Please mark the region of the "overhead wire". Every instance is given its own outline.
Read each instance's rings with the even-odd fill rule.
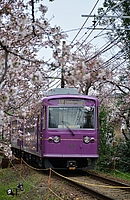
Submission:
[[[60,78],[61,74],[61,71],[58,72],[59,68],[58,68],[55,70],[53,71],[55,72],[48,74],[47,78],[49,79],[49,83],[46,85],[48,85],[48,89],[53,87],[58,84],[58,82],[62,81],[61,80],[61,76]],[[53,81],[54,83],[52,86]],[[56,74],[57,72],[57,76]]]
[[[116,58],[117,59],[118,59],[122,56],[120,55],[124,56],[123,55],[122,49],[113,56],[103,63],[99,68],[95,70],[95,69],[90,70],[86,73],[90,73],[95,71],[99,71],[100,69],[104,69],[108,67],[109,65],[109,68],[112,67],[112,60],[114,64]],[[52,86],[51,84],[51,88],[55,86],[58,87],[59,87],[61,83],[60,80],[60,78],[58,78],[59,80],[56,81],[58,82],[55,82]],[[125,60],[123,61],[119,64],[113,68],[112,69],[113,72],[116,68],[119,68],[124,62],[125,64]],[[70,70],[70,68],[68,72],[72,71]],[[52,83],[55,81],[53,80],[51,83]]]
[[[106,47],[102,48],[101,46],[101,51],[95,56],[99,56],[98,55],[105,52],[110,49],[115,45],[117,45],[117,42],[113,41],[114,44],[111,43],[113,42],[108,43],[104,45]],[[88,20],[89,18],[89,17],[85,20],[84,24],[83,24],[74,38],[71,42],[70,45],[72,45],[72,44],[77,37],[81,31],[81,30],[87,28],[85,27],[84,26]],[[103,17],[107,12],[116,7],[125,1],[126,0],[123,0],[116,5],[109,9],[106,9],[108,10],[104,12],[106,13],[102,13],[104,14],[100,16]],[[85,38],[82,44],[88,39],[91,34],[93,32],[94,28],[93,27],[92,31],[91,30],[88,36],[87,34],[86,40]],[[99,37],[100,34],[105,30],[106,30],[106,27],[102,29],[101,32],[96,35],[91,41],[97,37]],[[91,16],[91,14],[95,8],[97,4],[99,1],[100,0],[98,0],[90,13]],[[116,57],[114,56],[110,59],[109,60],[109,61],[113,59],[114,58]],[[86,36],[86,33],[80,38],[80,39],[84,37],[85,34]],[[93,56],[91,59],[89,59],[89,62],[92,58],[93,60]],[[103,64],[105,65],[108,61]],[[97,27],[98,22],[96,25]],[[77,51],[80,47],[76,50]],[[87,63],[88,61],[88,60],[86,61]],[[60,81],[59,79],[58,81]]]
[[[79,34],[88,20],[90,18],[88,17],[83,24],[74,38],[71,42],[70,45],[72,45],[72,44]],[[100,1],[98,0],[97,1],[91,11],[89,15],[91,15],[98,3]]]
[[[88,43],[92,42],[97,36],[98,38],[100,34],[105,30],[107,30],[107,28],[108,27],[112,24],[112,22],[110,24],[106,25],[108,26],[102,29],[100,33],[99,33],[95,36],[93,36],[95,37],[91,39]],[[116,5],[111,8],[107,9],[105,13],[104,14],[100,16],[100,18],[104,16],[105,14],[106,13],[112,9],[118,6],[126,0],[123,0]],[[85,38],[87,39],[83,39],[85,40],[81,43],[83,44],[80,44],[80,45],[76,51],[75,52],[79,49],[88,38],[91,34],[93,32],[94,28],[93,29],[90,34]],[[78,40],[78,43],[80,39],[81,41],[81,38],[83,38],[86,34],[86,33]],[[86,28],[81,28],[83,29],[87,28],[85,27]],[[88,18],[87,17],[87,19],[88,19]],[[111,30],[111,29],[110,28],[110,30]],[[77,45],[77,42],[76,43]]]
[[[104,53],[109,50],[119,42],[120,41],[113,40],[107,43],[101,47],[99,52],[84,62],[88,62],[101,54]],[[102,49],[102,47],[103,47],[103,48]]]
[[[103,63],[102,66],[99,67],[98,70],[101,69],[107,68],[110,63],[110,61],[111,63],[113,59],[115,59],[121,52],[123,55],[122,49],[123,51],[123,48],[113,56]],[[106,43],[104,46],[105,46],[102,50],[102,51],[99,52],[100,54],[106,52],[107,50],[112,48],[113,45],[114,47],[116,42],[117,43],[119,42],[117,41],[116,40],[114,44],[113,41],[109,42],[106,46]],[[61,79],[59,77],[60,73],[59,71],[59,75],[58,73],[57,77],[53,78],[55,77],[51,77],[53,80],[49,83],[51,83],[55,80],[54,79]],[[53,86],[57,84],[57,83],[61,81],[59,80],[53,85]],[[87,60],[87,62],[94,58],[95,57],[91,58],[90,60]],[[89,70],[89,72],[88,73],[93,71],[95,70]],[[98,54],[96,54],[95,56],[96,58]],[[70,72],[71,72],[70,68],[69,71]]]
[[[89,37],[93,31],[95,29],[92,29],[92,30],[89,34],[83,41],[77,49],[77,50],[76,49],[74,53],[78,52],[76,51],[80,49],[80,48],[83,44]]]
[[[112,69],[112,71],[113,71],[118,68],[120,68],[121,65],[122,67],[122,63],[123,65],[126,61],[126,59]]]
[[[111,65],[110,65],[112,61],[113,59],[114,61],[113,62],[114,64],[115,59],[120,59],[121,55],[123,56],[124,51],[123,53],[122,49],[123,51],[123,48],[115,54],[101,65],[96,69],[90,69],[87,73],[93,72],[96,71],[107,68],[109,66],[110,69]],[[74,71],[69,69],[69,70],[65,72],[69,72]]]
[[[114,42],[113,46],[110,47],[110,50],[112,47],[116,45],[118,46],[118,42],[121,42],[121,37],[120,38],[117,36],[117,38],[116,39],[114,38],[115,41],[118,39],[118,41],[116,43]],[[117,53],[115,56],[111,57],[114,58],[120,52],[122,52],[123,56],[125,52],[124,51],[123,47],[122,50]],[[104,53],[105,51],[101,51],[100,53]],[[126,61],[126,59],[122,63],[124,63]],[[99,34],[102,33],[100,32]],[[108,48],[106,50],[108,50]],[[90,59],[91,60],[92,58]],[[119,38],[119,39],[118,38]],[[104,46],[105,46],[105,45]],[[109,46],[109,45],[108,45]],[[106,47],[105,48],[106,48]],[[105,50],[105,49],[104,50]],[[124,59],[124,58],[123,58]]]
[[[126,0],[123,0],[111,8],[108,8],[100,17],[100,19],[108,12],[112,9],[118,6]],[[87,38],[83,40],[82,44],[80,44],[80,45],[76,51],[75,52],[81,47],[91,34],[95,29],[95,28],[98,24],[98,21],[96,21],[96,23],[89,35],[86,37]],[[107,28],[105,26],[105,29],[104,27],[102,31],[103,31]],[[88,16],[87,19],[89,18]],[[82,27],[81,26],[81,28],[82,28]],[[73,39],[73,41],[74,41],[74,40]]]
[[[111,23],[106,26],[107,27],[102,28],[102,30],[95,36],[90,40],[87,44],[91,42],[96,38],[102,35],[100,35],[105,29],[106,31],[108,26],[109,27],[112,23],[111,21]],[[111,30],[111,29],[110,28],[110,30]],[[106,33],[105,32],[105,34],[106,34]]]
[[[87,21],[88,21],[89,17],[88,17],[83,24],[74,38],[71,42],[70,45],[72,44],[81,31],[83,29],[85,28],[83,28]],[[101,18],[109,11],[114,8],[116,7],[125,1],[126,0],[123,0],[111,8],[107,9],[100,17]],[[97,0],[97,1],[94,6],[89,15],[91,15],[91,14],[97,5],[99,1],[100,0]],[[87,37],[84,41],[85,43],[86,40],[91,34],[93,31],[93,29],[90,34],[89,35],[89,36],[87,36]],[[103,30],[101,32],[106,29],[107,28],[103,28]],[[83,34],[86,35],[86,34],[87,33]],[[75,28],[74,30],[76,30]],[[97,36],[98,38],[98,35]],[[82,37],[83,37],[83,36],[82,35]],[[95,37],[96,37],[96,36],[95,35]]]
[[[115,59],[120,59],[121,55],[123,56],[123,53],[121,49],[120,51],[119,51],[114,55],[106,61],[103,63],[102,63],[101,67],[98,68],[98,70],[107,68],[109,65],[109,70],[112,66],[112,63],[115,63]],[[126,59],[122,61],[123,62],[127,61],[126,60]],[[119,66],[119,62],[118,64],[117,68]],[[121,65],[121,64],[120,63],[120,65]],[[113,69],[112,68],[112,70],[113,70]]]
[[[96,57],[101,54],[102,54],[111,49],[120,42],[120,37],[119,39],[117,35],[117,39],[116,37],[114,40],[107,43],[101,47],[99,52],[95,55],[89,59],[85,61],[88,62]],[[113,56],[111,56],[113,57],[108,60],[110,61],[116,57],[116,55],[117,55],[122,52],[123,56],[125,53],[123,47],[122,48],[118,53]],[[105,65],[108,61],[105,61],[107,62],[104,62]],[[125,59],[124,63],[126,61]],[[109,66],[104,66],[107,67]]]

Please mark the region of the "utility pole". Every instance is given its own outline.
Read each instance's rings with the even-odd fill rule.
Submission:
[[[96,28],[96,25],[95,27],[97,20],[101,20],[103,18],[110,18],[117,19],[115,18],[126,19],[130,19],[130,16],[126,16],[122,15],[123,16],[111,15],[97,15],[93,14],[95,15],[80,15],[83,17],[89,17],[87,18],[91,17],[95,19],[91,22],[93,22],[94,29],[93,27],[86,27],[86,29],[103,30],[101,29],[103,28]],[[130,29],[126,29],[125,27],[125,29],[121,28],[117,28],[121,30],[129,31]],[[105,30],[113,30],[113,28],[105,28]]]
[[[124,15],[120,16],[114,15],[116,16],[112,15],[80,15],[83,17],[96,17],[98,19],[105,18],[103,17],[110,18],[119,18],[130,19],[130,16],[122,16]]]

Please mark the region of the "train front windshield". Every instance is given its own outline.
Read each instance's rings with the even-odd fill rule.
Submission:
[[[59,128],[65,129],[69,127],[69,128],[76,129],[95,129],[94,123],[95,117],[95,110],[94,106],[76,107],[56,107],[50,106],[49,109],[49,128]]]

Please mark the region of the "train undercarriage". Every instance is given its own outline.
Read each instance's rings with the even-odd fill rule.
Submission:
[[[95,161],[96,163],[97,158],[75,158],[65,157],[60,158],[54,157],[42,158],[38,156],[24,151],[16,148],[12,148],[12,151],[15,156],[19,158],[23,158],[23,160],[24,160],[31,165],[36,164],[37,164],[38,167],[47,169],[48,168],[63,170],[77,170],[90,169],[94,169]]]

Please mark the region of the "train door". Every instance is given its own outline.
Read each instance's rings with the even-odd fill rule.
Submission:
[[[43,144],[43,139],[46,126],[46,106],[43,106],[43,109],[42,107],[39,121],[40,123],[39,124],[38,139],[38,152],[41,153]]]

